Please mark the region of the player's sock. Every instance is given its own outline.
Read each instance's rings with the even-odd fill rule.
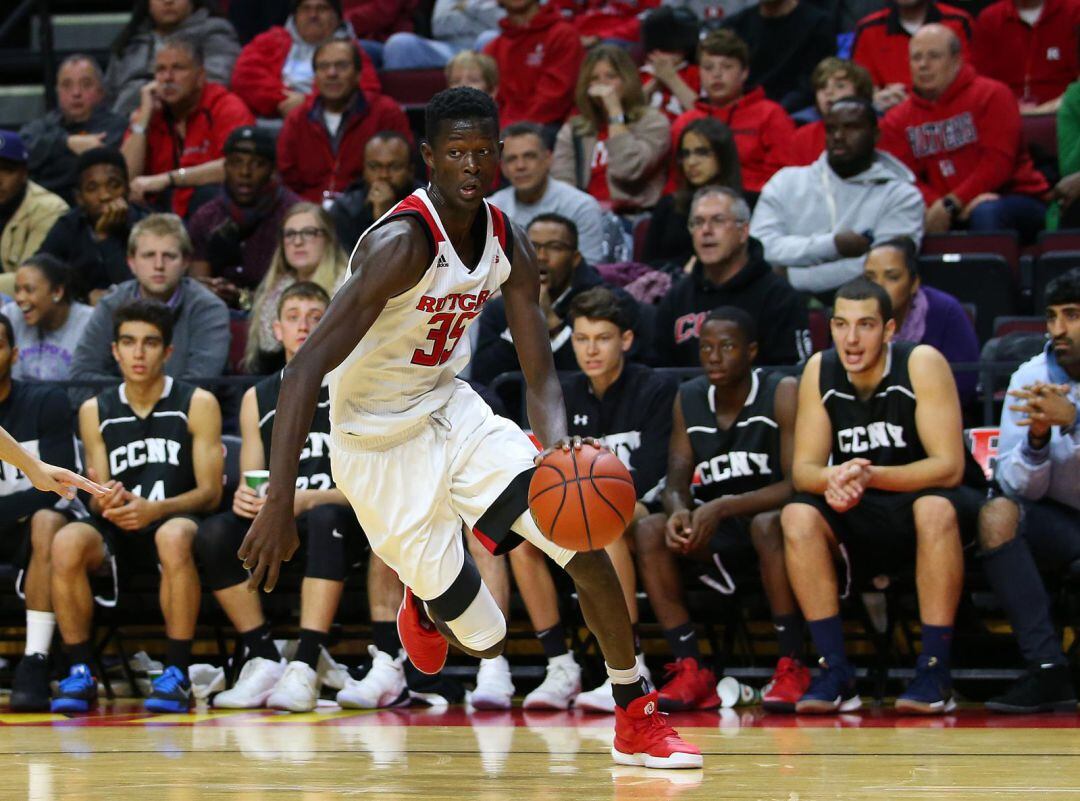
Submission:
[[[640,674],[639,667],[636,662],[632,668],[621,670],[615,669],[605,663],[608,676],[612,683],[612,694],[617,705],[625,709],[636,700],[649,693],[649,687]]]
[[[937,666],[944,671],[948,671],[950,666],[953,635],[953,627],[931,625],[923,623],[921,629],[922,655],[937,659]]]
[[[26,614],[26,634],[25,655],[39,654],[48,655],[55,628],[55,613],[27,609]]]
[[[372,623],[373,633],[373,641],[376,648],[381,652],[387,654],[393,658],[397,656],[402,647],[395,621],[376,621]]]
[[[676,659],[692,658],[700,662],[700,652],[696,630],[693,622],[688,622],[671,629],[665,629],[663,633],[668,643],[672,653]]]
[[[810,631],[812,639],[819,654],[823,657],[830,668],[844,668],[850,670],[844,647],[842,622],[839,614],[816,621],[807,621],[807,625]]]
[[[73,665],[81,664],[85,664],[93,669],[94,662],[91,642],[89,640],[71,644],[65,644],[65,648]]]
[[[273,640],[271,629],[268,621],[256,628],[240,634],[245,651],[246,659],[262,658],[277,662],[282,658]]]
[[[542,646],[546,657],[550,660],[568,653],[565,631],[561,621],[553,626],[545,630],[536,632],[536,636]]]
[[[773,621],[778,643],[780,657],[788,657],[802,661],[804,656],[805,636],[802,616],[797,613],[782,615],[773,616]]]
[[[980,556],[986,575],[1005,609],[1025,660],[1029,663],[1043,665],[1063,665],[1067,663],[1050,617],[1048,597],[1030,550],[1022,540],[1015,538],[1000,547],[984,552]]]
[[[328,638],[328,633],[307,629],[301,629],[296,653],[294,659],[308,665],[314,669],[317,665],[321,647],[325,644]]]
[[[187,639],[181,640],[169,638],[167,641],[165,667],[172,666],[177,667],[186,675],[190,663],[193,639]]]

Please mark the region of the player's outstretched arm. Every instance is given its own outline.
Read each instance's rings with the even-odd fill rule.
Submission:
[[[959,485],[964,475],[964,452],[962,415],[955,379],[947,361],[941,353],[928,345],[920,345],[911,352],[909,359],[909,373],[917,402],[915,417],[918,436],[927,454],[926,458],[901,466],[870,468],[869,487],[896,492],[913,492],[928,488],[945,488]]]
[[[41,461],[27,451],[4,429],[0,426],[0,460],[13,465],[26,475],[35,488],[42,491],[54,492],[62,497],[70,499],[74,498],[77,490],[84,490],[95,496],[103,495],[106,490],[95,483],[69,470],[51,465]]]
[[[387,301],[415,285],[429,264],[428,244],[419,224],[407,219],[389,223],[368,235],[351,258],[352,275],[334,297],[320,323],[284,371],[269,455],[270,479],[266,498],[237,554],[252,573],[248,588],[255,590],[262,584],[268,593],[275,587],[281,562],[290,559],[298,546],[294,514],[295,484],[301,450],[309,433],[323,377],[346,359],[374,323]]]
[[[799,383],[793,454],[791,472],[795,490],[821,495],[825,493],[828,477],[828,463],[831,449],[832,429],[831,422],[820,396],[820,374],[821,354],[815,354],[807,363]]]
[[[567,430],[564,401],[554,364],[547,324],[539,305],[540,282],[535,253],[526,235],[515,225],[514,230],[515,251],[512,257],[512,269],[502,289],[508,325],[525,379],[527,411],[531,427],[544,446],[550,447],[567,436]]]

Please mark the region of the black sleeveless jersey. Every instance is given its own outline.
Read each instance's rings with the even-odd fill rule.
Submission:
[[[121,481],[126,489],[148,500],[159,500],[175,497],[196,488],[192,454],[192,437],[188,429],[188,414],[195,387],[166,376],[163,395],[145,418],[138,417],[128,403],[124,384],[104,392],[97,397],[100,430],[107,452],[111,479]]]
[[[757,369],[752,372],[751,388],[743,408],[728,429],[719,428],[716,414],[715,389],[704,375],[683,384],[680,389],[680,402],[696,465],[694,477],[693,496],[697,501],[707,502],[725,495],[735,495],[760,489],[783,479],[780,457],[780,432],[775,413],[775,390],[784,376]]]
[[[321,388],[311,428],[300,456],[296,485],[296,489],[330,489],[335,486],[332,477],[329,451],[330,431],[329,409],[330,403],[328,386],[324,383]],[[265,458],[269,461],[274,421],[283,372],[279,372],[259,382],[255,387],[259,432],[263,445]]]
[[[835,348],[822,353],[820,372],[820,395],[832,425],[832,462],[838,464],[853,458],[864,458],[878,466],[897,466],[911,463],[927,457],[916,426],[916,397],[912,388],[907,363],[915,343],[887,343],[885,370],[878,385],[867,400],[860,401]]]

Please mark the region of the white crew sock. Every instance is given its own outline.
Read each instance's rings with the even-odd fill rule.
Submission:
[[[613,684],[621,684],[626,685],[633,684],[640,681],[641,677],[639,664],[635,661],[634,667],[623,670],[615,669],[605,663],[607,674]]]
[[[38,654],[48,655],[55,628],[56,622],[54,613],[34,610],[26,610],[26,636],[25,655]]]

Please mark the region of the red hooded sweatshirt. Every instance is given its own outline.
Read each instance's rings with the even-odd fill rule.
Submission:
[[[503,33],[487,45],[484,51],[494,58],[499,68],[500,82],[497,94],[501,125],[506,126],[523,120],[542,124],[561,123],[571,111],[574,101],[573,94],[584,53],[579,34],[574,26],[564,21],[556,8],[543,5],[526,26],[517,26],[504,19],[499,22]]]
[[[722,107],[699,102],[694,109],[679,116],[672,125],[673,151],[676,147],[683,129],[693,120],[709,117],[719,120],[731,129],[739,156],[743,186],[746,191],[758,193],[773,174],[785,165],[785,149],[795,132],[795,125],[780,105],[767,99],[761,86]]]
[[[234,66],[231,81],[231,88],[255,114],[261,117],[278,117],[277,107],[285,97],[285,89],[282,79],[282,71],[292,46],[292,38],[286,27],[276,26],[258,35],[243,48]],[[377,93],[381,91],[381,86],[374,66],[364,50],[357,44],[361,57],[362,67],[358,82],[360,88],[366,93]]]
[[[335,147],[324,120],[321,100],[317,94],[310,96],[286,118],[277,142],[278,151],[277,168],[285,184],[304,199],[319,203],[343,193],[363,171],[364,149],[369,139],[378,132],[386,130],[398,131],[413,141],[406,115],[394,100],[384,95],[358,92],[342,117]]]
[[[974,66],[980,74],[1007,84],[1020,102],[1040,104],[1058,97],[1080,72],[1077,29],[1080,24],[1080,0],[1045,0],[1041,13],[1033,26],[1029,26],[1019,15],[1014,0],[1000,0],[982,11],[976,22],[973,42]]]
[[[1050,188],[1045,178],[1035,168],[1021,136],[1021,121],[1015,98],[1003,83],[976,75],[971,65],[963,65],[953,82],[937,100],[928,100],[916,94],[889,111],[882,122],[878,147],[898,157],[914,172],[928,206],[950,192],[965,204],[980,194],[989,192],[1041,196]]]
[[[640,15],[647,10],[660,5],[660,0],[551,0],[551,4],[560,10],[565,18],[572,23],[580,36],[594,36],[604,39],[617,39],[635,42],[640,39]]]
[[[815,162],[824,150],[826,143],[824,120],[818,120],[799,127],[789,141],[785,150],[785,166],[805,166]]]

